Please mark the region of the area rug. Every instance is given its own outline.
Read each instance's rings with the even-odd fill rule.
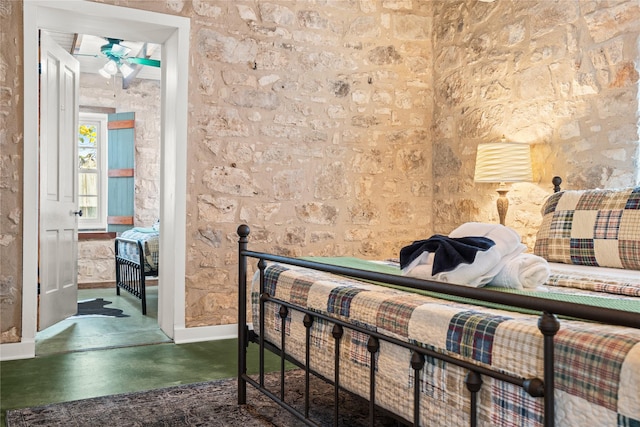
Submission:
[[[105,307],[113,302],[107,301],[101,298],[86,300],[78,302],[78,311],[74,318],[83,317],[131,317],[123,313],[123,310],[119,309]]]
[[[9,410],[6,417],[7,427],[52,426],[75,426],[110,427],[135,426],[146,427],[209,426],[213,427],[232,426],[254,427],[263,426],[294,427],[302,425],[301,421],[286,412],[278,405],[248,385],[246,405],[237,405],[237,380],[229,379],[173,387],[143,392],[114,395],[23,409]],[[312,377],[310,397],[310,418],[320,426],[333,426],[333,387],[325,382]],[[339,426],[368,426],[368,403],[364,400],[347,393],[340,393]],[[304,371],[297,370],[287,372],[285,398],[287,403],[302,410],[304,403]],[[265,377],[265,384],[274,394],[279,394],[279,375],[270,374]],[[375,426],[396,426],[396,419],[376,412]]]

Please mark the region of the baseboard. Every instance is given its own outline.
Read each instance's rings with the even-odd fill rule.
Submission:
[[[0,361],[4,361],[22,359],[27,359],[35,357],[35,340],[30,340],[28,341],[24,341],[17,343],[12,343],[0,344]]]
[[[237,324],[230,324],[228,325],[209,326],[188,328],[176,328],[174,331],[174,343],[179,344],[237,338]],[[35,340],[25,341],[17,343],[0,344],[0,361],[4,361],[22,359],[26,359],[35,357]]]
[[[237,324],[230,324],[228,325],[209,326],[188,328],[178,328],[174,329],[174,343],[179,344],[208,341],[237,338],[238,327]]]
[[[78,289],[104,289],[111,288],[115,289],[115,281],[103,281],[99,282],[88,282],[78,283]]]
[[[78,283],[78,289],[107,289],[111,288],[115,289],[115,281],[104,281],[100,282],[90,282]],[[158,286],[158,278],[145,278],[145,286]]]

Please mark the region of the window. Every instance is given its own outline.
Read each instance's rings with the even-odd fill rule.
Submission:
[[[79,230],[106,230],[107,224],[107,151],[108,140],[107,133],[107,114],[87,113],[80,112],[79,117],[78,162],[78,174],[79,208],[83,214],[79,219]]]

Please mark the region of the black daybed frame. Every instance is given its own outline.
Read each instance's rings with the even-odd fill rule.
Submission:
[[[145,272],[144,264],[145,255],[143,242],[136,240],[117,237],[115,240],[115,258],[116,280],[116,292],[119,296],[121,288],[141,300],[142,315],[146,315],[147,311],[146,302],[146,297],[145,276],[158,276],[158,269]],[[135,262],[120,255],[120,243],[135,245],[137,248],[139,256],[139,261]]]
[[[420,417],[420,401],[419,372],[425,364],[425,358],[431,357],[462,367],[468,371],[465,382],[470,394],[470,426],[477,426],[477,400],[484,375],[519,386],[534,397],[542,398],[544,405],[544,427],[554,426],[555,418],[554,383],[554,336],[561,327],[556,315],[566,316],[615,325],[640,328],[640,314],[578,304],[454,285],[331,265],[248,250],[248,237],[251,229],[246,225],[240,225],[237,230],[239,236],[238,363],[238,404],[246,404],[248,383],[296,417],[306,425],[316,425],[309,417],[309,374],[318,375],[310,369],[310,330],[314,320],[320,319],[334,325],[332,334],[335,341],[334,378],[323,378],[334,386],[333,421],[336,426],[339,418],[338,395],[340,388],[340,341],[345,327],[369,336],[367,347],[372,356],[369,376],[369,425],[374,426],[375,412],[381,410],[375,405],[376,395],[376,359],[373,355],[379,350],[381,340],[412,350],[411,366],[415,370],[413,426],[418,426]],[[516,377],[421,347],[305,309],[275,298],[264,292],[266,261],[288,264],[365,280],[386,283],[533,310],[540,313],[538,327],[543,335],[543,351],[544,367],[543,378],[526,378]],[[249,258],[256,259],[260,278],[260,317],[252,321],[260,326],[260,331],[264,331],[264,303],[270,301],[281,305],[279,316],[282,322],[280,349],[247,327],[247,267]],[[306,332],[306,363],[297,362],[286,355],[285,325],[289,309],[303,313]],[[305,396],[304,411],[300,412],[285,402],[285,359],[305,369]],[[264,352],[265,348],[280,355],[280,394],[275,394],[266,388],[264,382]],[[250,342],[257,343],[259,347],[259,376],[258,381],[247,375],[247,348]],[[554,179],[554,186],[561,184]]]

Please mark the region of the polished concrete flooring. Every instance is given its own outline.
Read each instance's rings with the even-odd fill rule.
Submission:
[[[158,295],[157,286],[147,287],[147,316],[142,316],[140,300],[122,290],[119,297],[114,288],[102,289],[81,289],[78,293],[78,301],[102,298],[109,303],[104,308],[120,309],[127,317],[92,317],[88,316],[74,317],[64,320],[36,334],[36,356],[76,351],[154,344],[172,341],[159,328],[157,320]]]
[[[158,326],[146,319],[136,319],[134,312],[127,308],[124,314],[131,314],[130,318],[91,318],[65,320],[66,324],[36,337],[36,357],[31,359],[0,362],[0,394],[1,426],[5,425],[6,410],[113,394],[146,390],[170,386],[234,377],[237,372],[237,343],[235,339],[176,345],[171,342],[154,342],[158,339],[168,341],[167,336],[139,332],[152,330]],[[108,307],[120,308],[128,303],[111,294],[103,296],[104,290],[82,290],[80,297],[97,296],[114,302]],[[257,367],[258,352],[255,346],[251,345],[247,365]],[[267,370],[276,370],[279,366],[279,359],[267,353]],[[132,306],[139,312],[135,299],[130,297]],[[139,338],[136,342],[127,336],[127,327],[131,328],[128,335]]]

